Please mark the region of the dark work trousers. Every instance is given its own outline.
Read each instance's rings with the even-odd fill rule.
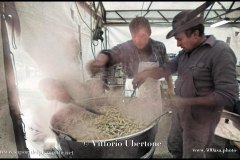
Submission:
[[[173,156],[175,158],[205,158],[204,150],[210,145],[213,137],[215,129],[220,119],[222,108],[220,109],[210,108],[198,106],[199,107],[190,107],[182,109],[177,109],[173,111],[172,118],[172,124],[169,135],[168,140],[168,147],[169,151]]]

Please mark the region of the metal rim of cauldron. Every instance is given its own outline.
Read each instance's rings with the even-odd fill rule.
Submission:
[[[89,143],[101,141],[108,142],[122,140],[130,139],[139,135],[151,129],[155,126],[157,125],[159,120],[157,120],[145,126],[147,127],[139,131],[126,136],[119,137],[110,139],[92,140],[80,140],[73,137],[67,133],[62,131],[55,128],[53,128],[52,124],[50,124],[50,128],[58,137],[61,134],[63,134],[76,141],[76,142],[85,143]],[[101,96],[100,97],[96,97],[92,98],[83,99],[83,101],[88,101],[100,99],[104,99],[109,98],[113,99],[114,98],[118,98],[123,100],[128,99],[128,101],[131,101],[133,99],[137,99],[134,97],[129,97],[117,96],[109,97],[103,96],[105,97]]]
[[[73,137],[67,133],[64,132],[54,128],[51,125],[50,128],[54,133],[55,134],[58,136],[61,134],[63,134],[76,141],[76,142],[87,143],[92,143],[93,141],[96,142],[100,141],[103,142],[101,141],[108,142],[122,140],[130,139],[139,135],[151,129],[159,123],[157,122],[155,122],[150,125],[148,125],[148,127],[137,132],[129,135],[116,138],[108,139],[92,140],[81,140],[77,139],[74,137]]]
[[[223,121],[227,124],[229,124],[229,120],[233,121],[233,123],[236,123],[238,124],[236,124],[235,125],[233,124],[239,131],[239,129],[240,123],[238,123],[236,122],[240,122],[238,120],[240,119],[240,115],[232,112],[230,112],[224,109],[221,113],[221,115],[220,119],[222,118],[226,121]],[[227,135],[223,132],[222,131],[218,132],[217,131],[218,127],[223,125],[221,124],[223,123],[218,123],[218,125],[216,127],[215,134],[214,132],[215,135],[220,137],[226,139],[237,142],[240,142],[240,139],[235,137],[235,136],[227,134],[229,135]],[[228,130],[229,130],[228,128],[224,128],[224,127],[221,129]]]
[[[118,98],[116,99],[120,99],[125,103],[129,103],[133,100],[135,100],[133,99],[137,100],[135,99],[142,100],[137,97],[131,97],[117,96],[97,96],[99,97],[85,98],[80,100],[84,102],[82,103],[85,104],[87,100],[88,101],[96,100],[105,99],[110,99],[110,100],[115,99]],[[129,102],[124,102],[127,101]]]

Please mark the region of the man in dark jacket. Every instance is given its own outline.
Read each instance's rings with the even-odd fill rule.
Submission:
[[[147,77],[158,78],[170,75],[176,72],[178,73],[178,77],[175,83],[175,92],[176,96],[172,98],[173,105],[176,109],[173,111],[172,120],[172,124],[168,139],[168,148],[175,158],[204,158],[205,154],[204,151],[211,143],[217,125],[224,107],[232,107],[238,98],[238,85],[236,77],[236,64],[237,60],[235,55],[231,48],[223,41],[216,40],[213,35],[208,36],[204,34],[203,17],[191,17],[191,11],[183,11],[174,17],[172,25],[173,29],[167,34],[167,38],[170,38],[174,36],[177,41],[177,46],[181,47],[182,49],[176,58],[165,64],[162,67],[146,70],[134,76],[133,85],[140,85],[145,81]]]

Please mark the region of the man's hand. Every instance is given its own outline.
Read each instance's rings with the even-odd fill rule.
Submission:
[[[107,63],[108,59],[108,56],[104,54],[99,54],[95,60],[90,60],[92,61],[88,62],[86,67],[89,73],[93,76],[94,76],[98,73],[102,71],[103,71],[104,68],[106,63]]]
[[[136,86],[137,84],[138,88],[141,84],[145,82],[145,81],[148,77],[156,79],[159,79],[163,77],[164,76],[168,76],[165,73],[164,69],[161,67],[155,67],[153,68],[147,69],[141,72],[136,74],[133,79],[133,86]]]
[[[165,79],[167,83],[168,87],[167,93],[169,97],[174,96],[174,84],[172,83],[174,83],[171,76],[166,76]]]
[[[169,100],[170,100],[170,105],[172,105],[172,107],[181,108],[189,106],[188,99],[186,98],[181,97],[177,96],[171,96]]]
[[[91,75],[91,76],[95,76],[97,73],[101,72],[104,68],[98,60],[92,60],[88,62],[86,66],[87,70]]]
[[[168,88],[167,92],[169,97],[171,97],[175,95],[174,90],[173,88]]]
[[[148,75],[147,72],[148,71],[143,71],[141,72],[136,74],[133,78],[132,85],[133,83],[133,88],[139,87],[144,83],[148,76],[146,75]]]

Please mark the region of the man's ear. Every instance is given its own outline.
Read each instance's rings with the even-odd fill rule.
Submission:
[[[194,37],[199,37],[200,35],[199,30],[195,30],[193,33]]]

